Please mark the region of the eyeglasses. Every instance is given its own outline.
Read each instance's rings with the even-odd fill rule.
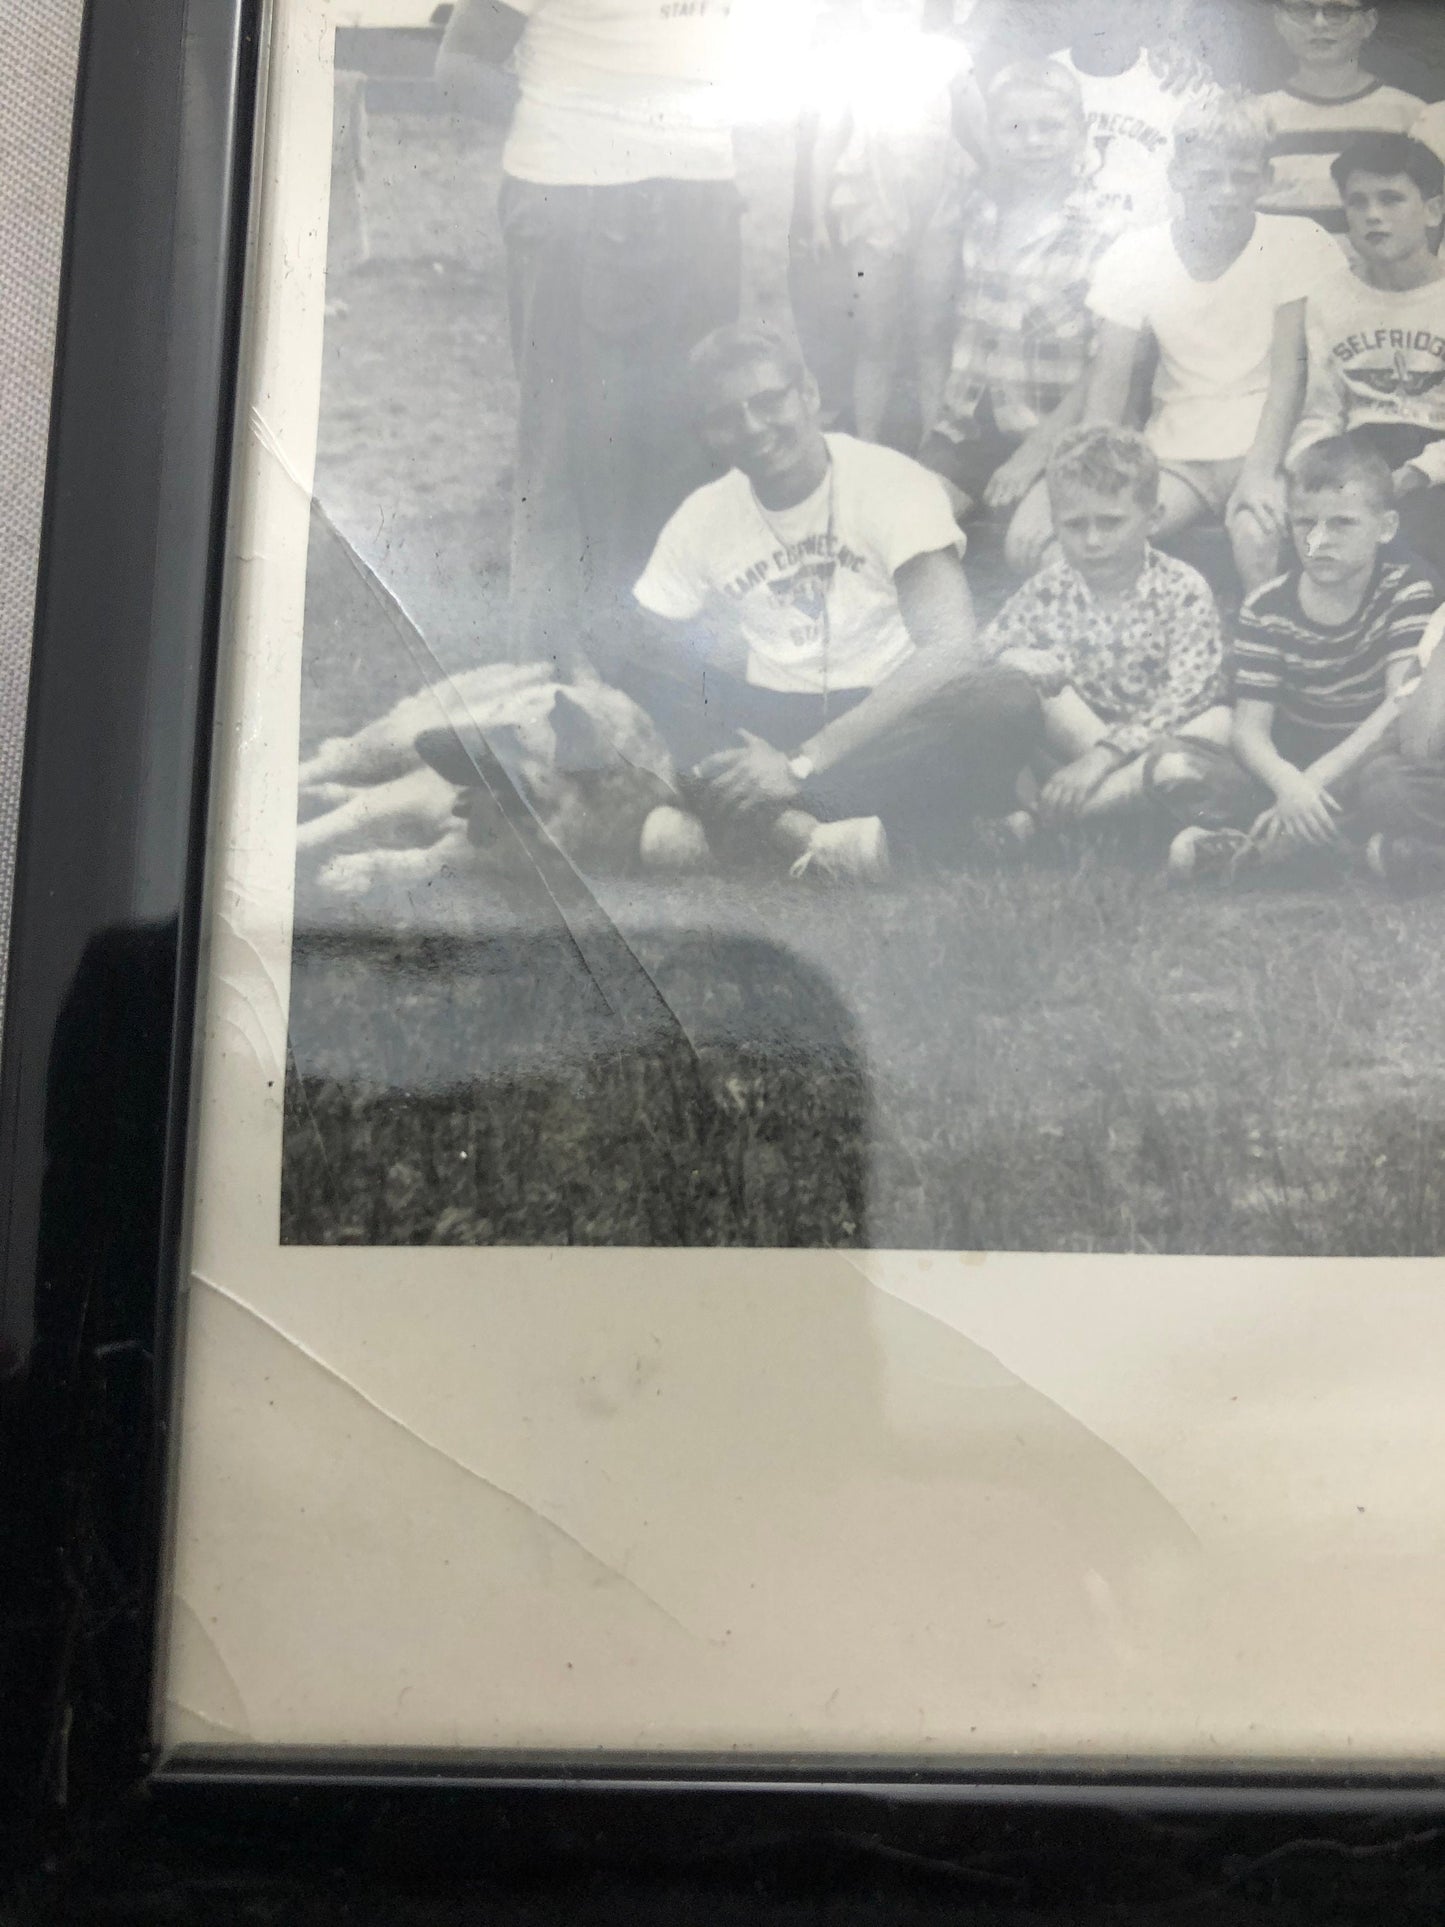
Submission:
[[[1329,26],[1344,26],[1368,10],[1364,5],[1351,4],[1349,0],[1276,0],[1281,10],[1287,17],[1301,24],[1309,24],[1317,18]]]

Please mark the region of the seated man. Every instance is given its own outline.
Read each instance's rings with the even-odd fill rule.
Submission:
[[[1186,878],[1233,866],[1248,857],[1348,850],[1345,829],[1362,835],[1391,825],[1372,820],[1370,764],[1395,727],[1399,697],[1418,672],[1421,647],[1440,603],[1440,590],[1417,563],[1388,549],[1398,530],[1390,470],[1381,456],[1342,436],[1305,449],[1289,470],[1287,506],[1297,565],[1249,597],[1240,613],[1235,649],[1235,711],[1230,750],[1177,742],[1160,748],[1146,771],[1146,789],[1174,820],[1188,823],[1170,848],[1170,874]]]
[[[1246,510],[1260,487],[1272,499],[1274,477],[1304,390],[1303,320],[1305,295],[1340,269],[1340,252],[1323,230],[1307,219],[1256,212],[1268,178],[1265,131],[1248,112],[1222,104],[1191,109],[1176,126],[1170,176],[1179,204],[1170,223],[1122,238],[1100,262],[1089,299],[1101,329],[1085,409],[1087,419],[1121,423],[1128,413],[1140,358],[1151,339],[1159,352],[1145,433],[1163,468],[1158,539],[1164,541],[1205,518],[1226,518],[1236,565],[1247,589],[1275,573],[1276,540]]]
[[[1061,765],[1040,791],[1038,816],[1052,827],[1103,822],[1143,810],[1146,755],[1161,739],[1175,737],[1227,742],[1230,719],[1224,700],[1221,625],[1209,586],[1194,569],[1151,548],[1149,536],[1160,517],[1158,462],[1143,438],[1131,431],[1099,426],[1072,431],[1050,459],[1046,482],[1062,557],[1016,591],[984,636],[1000,664],[1025,669],[1043,693],[1047,745]]]
[[[1309,374],[1304,409],[1292,440],[1292,453],[1346,432],[1377,450],[1390,467],[1403,542],[1436,570],[1445,572],[1445,266],[1433,248],[1445,211],[1445,166],[1427,146],[1405,135],[1374,135],[1354,142],[1334,163],[1357,265],[1342,269],[1310,294],[1306,308]]]
[[[1124,224],[1121,210],[1106,203],[1084,178],[1090,148],[1079,80],[1057,61],[1034,61],[1003,68],[986,89],[989,169],[963,206],[963,249],[956,332],[941,412],[921,451],[921,459],[949,482],[961,517],[981,511],[1011,519],[1008,538],[1009,563],[1021,572],[1033,566],[1048,532],[1042,476],[1053,445],[1079,418],[1094,328],[1086,301],[1094,265]]]
[[[656,810],[643,831],[643,862],[686,867],[728,852],[838,876],[873,877],[888,867],[888,839],[939,858],[954,852],[973,813],[1004,814],[1015,805],[1015,781],[1041,731],[1039,703],[1025,675],[983,667],[951,509],[939,480],[903,454],[820,429],[818,389],[791,344],[770,330],[733,326],[706,337],[691,357],[702,436],[729,473],[691,495],[665,527],[634,595],[651,620],[644,628],[645,655],[617,678],[654,714],[678,763],[688,808]]]

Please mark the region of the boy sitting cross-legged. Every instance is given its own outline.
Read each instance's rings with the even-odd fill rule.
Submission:
[[[1141,435],[1127,429],[1097,426],[1073,431],[1061,441],[1048,466],[1046,483],[1062,556],[1017,590],[986,632],[984,642],[1000,665],[1024,669],[1041,691],[1048,749],[1060,765],[1042,786],[1036,813],[1048,827],[1095,823],[1141,810],[1146,755],[1161,738],[1227,742],[1230,716],[1224,702],[1221,625],[1210,589],[1193,567],[1155,551],[1149,539],[1161,516],[1158,460]]]
[[[1390,468],[1379,454],[1345,436],[1311,445],[1293,462],[1287,480],[1287,510],[1297,564],[1247,598],[1239,617],[1234,666],[1235,709],[1230,751],[1195,742],[1161,745],[1145,771],[1146,790],[1175,820],[1189,823],[1171,845],[1169,871],[1181,879],[1232,866],[1247,856],[1282,857],[1305,851],[1348,852],[1350,839],[1388,825],[1373,820],[1370,765],[1394,734],[1402,695],[1417,673],[1422,645],[1441,593],[1414,558],[1387,548],[1398,531]]]

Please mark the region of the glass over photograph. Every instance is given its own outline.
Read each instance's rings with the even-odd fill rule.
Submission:
[[[1445,22],[1430,4],[1273,0],[464,0],[449,8],[373,0],[336,29],[323,378],[307,569],[280,1239],[290,1245],[727,1246],[1420,1257],[1445,1248],[1445,581]]]

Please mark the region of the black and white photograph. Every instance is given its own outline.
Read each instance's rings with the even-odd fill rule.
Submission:
[[[1445,22],[1406,0],[461,0],[450,8],[374,0],[336,27],[320,410],[307,561],[280,1239],[290,1245],[715,1246],[1424,1257],[1445,1247],[1445,653],[1431,653],[1445,616]]]

